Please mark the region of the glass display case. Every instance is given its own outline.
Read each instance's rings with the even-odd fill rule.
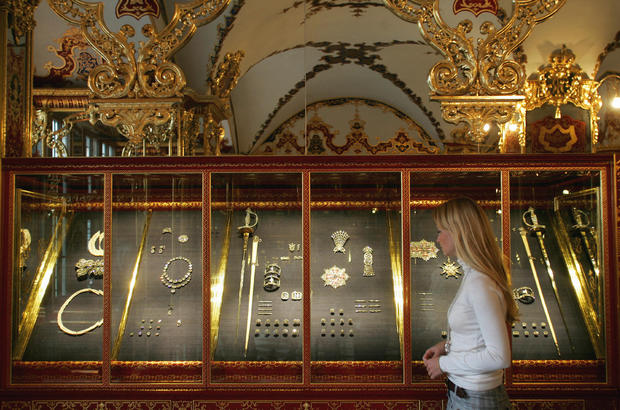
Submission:
[[[11,385],[51,383],[104,385],[158,383],[209,388],[268,385],[320,386],[327,383],[383,385],[388,389],[426,389],[434,385],[427,376],[420,358],[427,347],[447,336],[446,312],[461,280],[462,268],[438,249],[431,209],[447,199],[466,195],[478,201],[486,212],[511,271],[513,293],[520,309],[520,319],[510,327],[514,365],[507,375],[507,385],[550,382],[610,384],[610,353],[617,324],[611,310],[615,295],[609,271],[614,268],[611,180],[612,161],[606,156],[576,156],[570,167],[550,156],[525,164],[516,157],[471,156],[465,159],[436,157],[353,160],[304,158],[276,163],[260,156],[247,165],[239,159],[205,162],[193,158],[175,166],[150,159],[112,159],[104,172],[95,165],[81,165],[78,172],[68,172],[61,161],[25,161],[40,165],[35,174],[18,161],[4,163],[5,218],[11,225],[9,276],[11,285]]]

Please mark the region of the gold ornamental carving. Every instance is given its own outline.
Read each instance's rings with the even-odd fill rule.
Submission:
[[[488,20],[480,25],[480,33],[487,38],[475,38],[467,35],[472,31],[473,23],[467,19],[461,21],[454,27],[449,26],[440,15],[439,0],[383,0],[387,7],[399,17],[407,21],[417,23],[425,40],[439,50],[445,59],[434,65],[429,74],[429,84],[433,92],[437,95],[502,95],[518,93],[522,87],[525,80],[525,68],[512,58],[512,53],[527,37],[535,25],[550,17],[564,4],[566,0],[514,0],[512,17],[500,28]]]
[[[588,75],[575,62],[576,58],[574,53],[563,45],[561,49],[553,51],[549,57],[549,63],[539,69],[535,79],[528,80],[525,85],[525,101],[524,108],[528,111],[541,107],[546,104],[555,106],[555,119],[561,118],[561,106],[570,103],[589,112],[592,143],[596,144],[598,140],[598,125],[597,118],[598,112],[602,105],[602,101],[598,92],[599,82],[589,79]]]
[[[33,30],[35,26],[34,11],[39,4],[40,0],[8,0],[6,7],[9,12],[9,27],[15,37],[16,41]]]
[[[191,145],[184,137],[195,137],[196,124],[183,123],[194,119],[191,115],[183,115],[182,98],[186,82],[185,75],[179,66],[171,61],[172,56],[189,41],[198,27],[215,19],[228,5],[231,0],[195,0],[191,2],[175,4],[174,15],[167,26],[158,32],[152,24],[143,25],[142,33],[148,41],[130,42],[135,33],[134,26],[124,24],[118,32],[112,32],[104,22],[103,2],[89,2],[82,0],[48,0],[50,7],[60,16],[72,24],[77,25],[88,42],[104,58],[104,63],[94,68],[88,75],[88,88],[92,94],[85,111],[69,118],[61,129],[45,139],[59,147],[59,134],[68,134],[74,122],[87,120],[93,125],[98,122],[115,127],[127,140],[122,155],[127,156],[135,155],[140,149],[143,155],[150,153],[160,154],[160,147],[167,146],[169,156],[176,149],[176,155],[185,155],[185,145]],[[226,99],[239,76],[224,69],[217,78],[216,89]],[[66,149],[58,151],[61,156],[66,156]],[[239,68],[231,61],[229,69]]]
[[[188,42],[198,27],[215,19],[226,7],[231,0],[196,0],[190,3],[176,3],[175,13],[168,25],[158,33],[152,24],[143,25],[142,34],[149,40],[136,45],[128,40],[136,34],[133,26],[125,24],[117,33],[111,31],[104,22],[103,2],[92,3],[81,0],[48,0],[50,7],[60,16],[70,23],[79,26],[88,43],[104,58],[105,62],[90,72],[88,80],[89,88],[97,98],[148,97],[158,97],[163,98],[179,96],[186,83],[184,74],[180,67],[170,61],[171,57]]]
[[[501,98],[489,98],[489,96],[472,97],[462,96],[455,98],[443,96],[434,97],[441,102],[442,116],[448,122],[456,124],[463,122],[468,125],[467,132],[467,139],[476,143],[481,143],[485,142],[489,130],[487,124],[495,123],[500,124],[504,124],[511,120],[517,111],[519,102],[523,100],[523,96],[516,95],[512,95]]]
[[[443,55],[444,59],[435,64],[429,72],[428,81],[432,93],[431,98],[441,102],[444,120],[454,123],[466,123],[469,127],[468,138],[475,143],[481,143],[486,140],[490,124],[494,123],[500,126],[508,122],[516,112],[515,102],[520,99],[526,76],[525,69],[514,57],[513,52],[528,36],[535,25],[547,19],[560,9],[566,0],[514,0],[512,17],[499,27],[487,20],[481,24],[479,30],[481,37],[472,36],[473,22],[468,19],[462,20],[453,27],[448,25],[440,13],[439,0],[384,0],[385,5],[400,18],[406,21],[416,23],[426,41],[433,46]]]

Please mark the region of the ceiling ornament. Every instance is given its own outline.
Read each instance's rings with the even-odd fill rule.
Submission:
[[[74,121],[90,121],[92,125],[99,121],[105,125],[113,126],[128,140],[122,152],[124,156],[136,155],[141,149],[143,155],[155,153],[159,154],[160,147],[167,147],[168,155],[184,155],[185,142],[180,130],[192,128],[179,123],[189,117],[182,115],[183,104],[182,91],[186,84],[185,76],[181,68],[171,61],[172,56],[189,41],[198,27],[215,19],[226,7],[231,0],[195,0],[189,3],[175,3],[175,13],[168,25],[158,32],[152,24],[142,26],[142,33],[148,40],[135,43],[128,40],[136,34],[133,26],[124,24],[116,34],[108,28],[104,20],[103,2],[92,3],[81,0],[48,0],[52,10],[70,23],[78,26],[87,41],[103,59],[104,63],[91,70],[88,76],[88,88],[92,94],[87,110],[67,120],[62,130],[56,131],[68,133]],[[50,138],[51,142],[58,143],[58,138]],[[118,2],[119,7],[126,3]]]
[[[150,15],[156,18],[160,16],[159,0],[142,0],[138,1],[126,0],[119,0],[116,6],[115,11],[117,19],[125,15],[133,17],[138,20],[143,16]]]
[[[539,69],[534,79],[528,80],[525,85],[525,101],[522,108],[526,111],[530,111],[548,104],[555,107],[555,119],[563,118],[561,112],[561,106],[570,103],[589,112],[592,141],[593,146],[598,142],[598,129],[597,116],[602,104],[601,98],[598,92],[599,82],[589,79],[588,75],[575,62],[576,57],[571,50],[564,46],[560,49],[553,51],[549,57],[549,63]]]
[[[498,4],[497,0],[454,0],[453,6],[453,10],[454,14],[461,12],[468,11],[477,16],[485,12],[497,15],[498,11]]]
[[[441,16],[438,0],[384,0],[387,7],[399,17],[406,21],[417,23],[425,40],[439,50],[445,59],[435,64],[430,70],[428,81],[432,92],[431,97],[441,103],[443,116],[446,121],[453,123],[465,122],[469,125],[468,139],[476,143],[484,143],[488,135],[488,123],[502,124],[510,120],[516,112],[516,102],[524,97],[520,94],[526,78],[524,67],[513,59],[513,52],[528,36],[535,25],[550,17],[564,4],[566,0],[514,0],[513,5],[513,15],[498,28],[490,20],[481,24],[479,30],[483,37],[478,38],[469,35],[473,28],[473,23],[467,19],[461,21],[454,27],[448,25]]]
[[[283,123],[261,144],[256,149],[254,153],[274,155],[335,155],[358,154],[369,155],[386,154],[439,153],[440,150],[436,143],[421,127],[405,114],[389,106],[374,100],[354,98],[348,97],[319,101],[307,106],[306,110],[298,112]],[[390,132],[393,136],[387,135],[369,136],[365,131],[366,123],[359,111],[360,106],[364,108],[366,115],[378,114],[389,115],[400,122],[400,128]],[[345,130],[341,123],[329,123],[319,115],[319,111],[326,113],[337,108],[346,110],[337,114],[340,119],[350,115],[352,119],[348,122],[348,130]],[[341,133],[345,135],[340,145],[335,141]],[[305,124],[306,114],[310,117]],[[375,144],[370,143],[377,140]]]
[[[264,131],[268,128],[276,114],[298,93],[312,80],[322,73],[336,67],[348,64],[354,64],[365,67],[375,72],[383,78],[391,83],[403,93],[414,104],[423,112],[427,119],[433,126],[436,133],[440,138],[444,136],[444,132],[439,121],[435,117],[432,111],[423,104],[422,98],[414,93],[406,82],[395,73],[390,71],[383,65],[379,54],[369,54],[378,52],[387,47],[404,44],[412,45],[427,45],[421,41],[404,41],[394,40],[389,42],[380,42],[368,44],[364,43],[352,45],[348,43],[310,42],[306,43],[305,47],[314,47],[326,55],[321,59],[321,64],[316,65],[301,78],[292,89],[279,99],[277,104],[261,125],[253,140],[253,146],[251,153],[255,152],[259,146],[264,143],[264,138],[271,138],[264,135]],[[309,153],[319,153],[320,148],[313,144],[317,151],[309,151]]]

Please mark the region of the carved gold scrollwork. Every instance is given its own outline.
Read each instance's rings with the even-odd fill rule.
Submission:
[[[463,122],[469,125],[467,136],[469,140],[478,143],[484,143],[488,134],[488,129],[485,129],[485,124],[490,124],[494,122],[498,124],[504,124],[512,119],[518,109],[518,102],[524,98],[521,96],[504,96],[500,99],[485,99],[481,97],[474,97],[462,96],[458,99],[449,99],[446,97],[434,97],[441,101],[442,114],[444,119],[449,122],[455,124]]]
[[[232,90],[237,84],[240,74],[240,62],[245,54],[243,50],[239,50],[234,53],[228,53],[225,55],[224,60],[218,67],[217,72],[216,70],[209,80],[212,95],[222,98],[228,98]]]
[[[135,29],[129,25],[123,25],[118,33],[111,32],[103,20],[103,2],[90,3],[82,0],[48,0],[51,8],[68,22],[80,26],[82,32],[91,46],[105,59],[105,63],[90,72],[88,82],[89,89],[99,98],[146,97],[156,97],[165,98],[180,95],[186,83],[184,74],[178,66],[170,61],[171,56],[188,42],[198,26],[208,23],[217,17],[226,7],[231,0],[198,0],[188,3],[176,4],[175,13],[169,24],[160,32],[156,32],[151,24],[144,25],[142,33],[149,39],[146,43],[139,43],[137,51],[135,44],[127,40],[135,35]]]
[[[472,30],[472,22],[466,19],[461,21],[454,27],[449,27],[440,15],[438,0],[383,0],[388,8],[404,20],[417,23],[426,41],[439,50],[446,59],[437,63],[429,72],[429,84],[433,92],[439,95],[483,95],[514,94],[520,90],[525,80],[524,68],[511,58],[511,54],[528,36],[534,25],[550,17],[564,4],[566,0],[515,0],[512,17],[498,30],[491,22],[484,22],[480,27],[480,33],[487,38],[478,39],[467,36]]]
[[[147,100],[139,102],[110,102],[106,100],[99,100],[94,102],[97,118],[102,124],[115,127],[128,141],[123,150],[122,156],[131,156],[144,140],[158,147],[166,142],[173,133],[176,122],[174,112],[180,101],[174,100],[164,101],[151,101]]]
[[[575,63],[576,57],[571,50],[563,46],[562,48],[551,53],[548,64],[539,69],[536,78],[526,82],[525,88],[525,110],[531,110],[541,107],[545,104],[549,104],[555,107],[555,118],[561,118],[561,106],[570,103],[589,111],[592,143],[596,144],[598,140],[598,127],[597,116],[602,103],[601,97],[598,93],[599,82],[589,79],[587,74]]]
[[[34,29],[35,25],[34,12],[39,3],[40,0],[7,0],[6,8],[9,12],[9,27],[13,33],[14,37],[17,39],[23,37]]]
[[[500,127],[512,119],[517,110],[516,103],[524,98],[521,95],[525,81],[525,68],[514,59],[513,52],[528,36],[535,25],[550,17],[562,7],[566,0],[513,0],[513,15],[498,28],[490,20],[482,23],[479,30],[482,38],[471,36],[472,22],[466,19],[461,21],[454,27],[449,26],[440,15],[439,0],[384,0],[385,5],[398,16],[406,21],[417,23],[425,40],[439,50],[445,59],[435,64],[429,72],[428,82],[432,92],[431,98],[440,101],[444,120],[453,123],[465,123],[469,125],[467,136],[472,142],[481,143],[487,138],[489,126],[494,123]]]

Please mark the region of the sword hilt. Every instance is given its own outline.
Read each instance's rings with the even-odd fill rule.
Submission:
[[[544,231],[547,226],[539,224],[538,218],[533,207],[530,206],[527,211],[523,213],[522,219],[524,224],[528,227],[528,229],[535,232],[538,231]],[[529,221],[527,220],[529,215]]]
[[[587,230],[589,225],[590,225],[588,215],[583,211],[574,207],[570,210],[572,211],[572,215],[575,221],[575,223],[572,227],[575,229],[580,230]]]

